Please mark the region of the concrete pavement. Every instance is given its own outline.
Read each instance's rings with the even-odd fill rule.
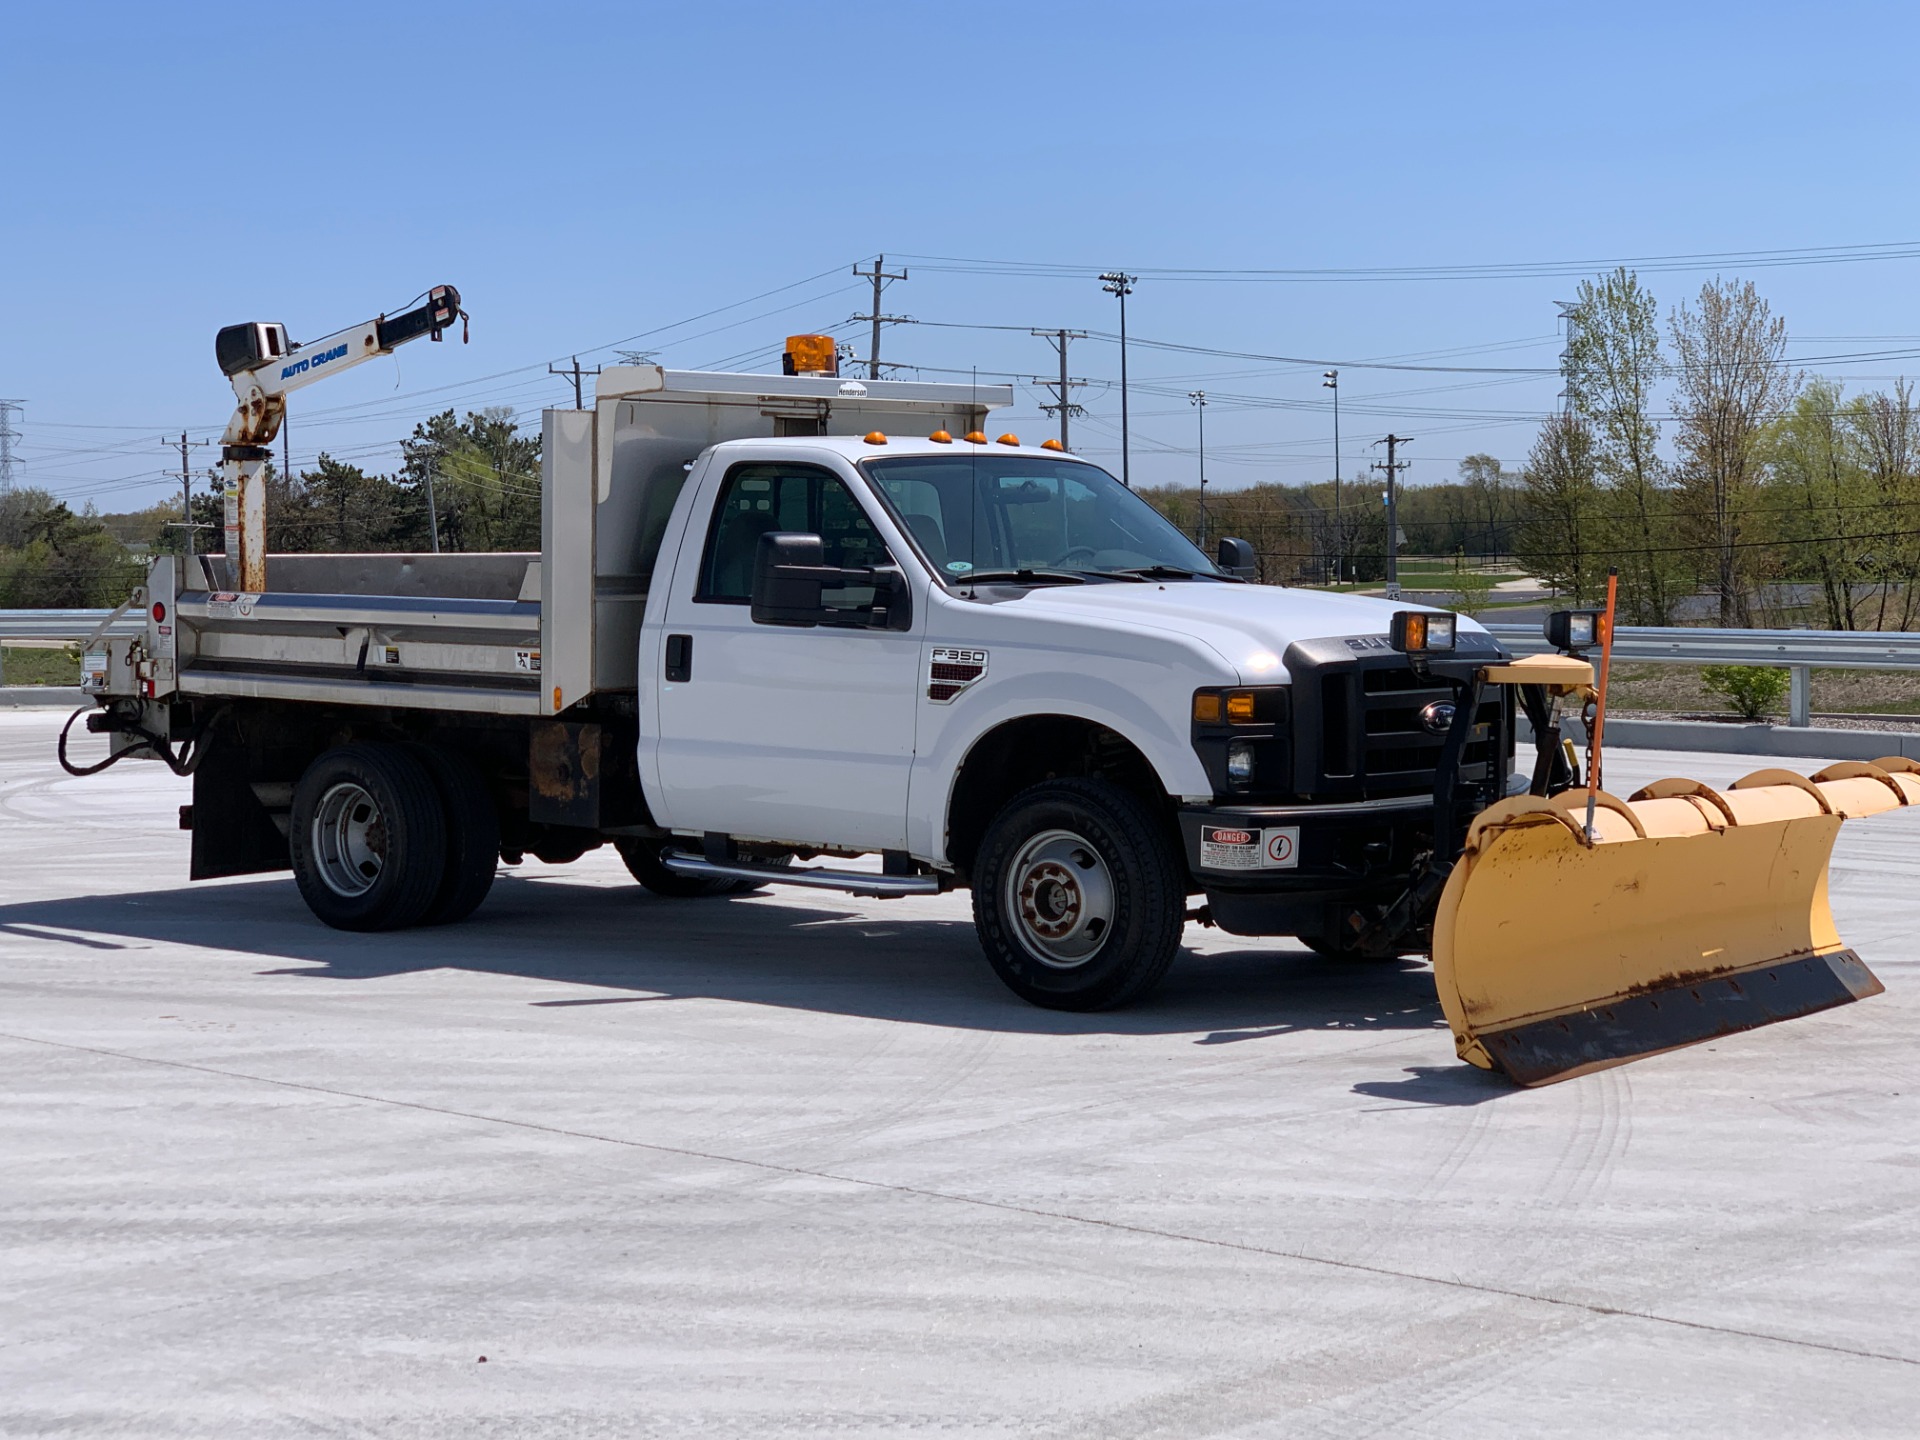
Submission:
[[[1168,1436],[1911,1435],[1920,1394],[1920,941],[1920,814],[1849,823],[1833,871],[1839,927],[1889,987],[1867,1003],[1544,1089],[1517,1092],[1454,1061],[1424,966],[1332,964],[1291,945],[1201,932],[1150,1003],[1116,1015],[1071,1018],[1026,1008],[1001,989],[975,947],[964,897],[881,902],[782,891],[731,901],[659,901],[602,852],[569,867],[522,866],[466,926],[388,936],[345,936],[312,922],[286,877],[187,886],[182,783],[146,763],[70,780],[51,761],[57,714],[0,714],[0,1435],[175,1436],[991,1435]],[[1669,772],[1722,782],[1772,760],[1618,750],[1608,760],[1617,789]]]

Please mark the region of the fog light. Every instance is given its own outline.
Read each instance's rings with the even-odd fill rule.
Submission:
[[[1394,649],[1411,654],[1433,651],[1452,651],[1456,641],[1456,617],[1450,613],[1400,611],[1391,616],[1389,642]]]
[[[1254,752],[1251,742],[1237,741],[1230,744],[1227,751],[1226,771],[1229,782],[1235,786],[1242,787],[1249,785],[1254,774]]]

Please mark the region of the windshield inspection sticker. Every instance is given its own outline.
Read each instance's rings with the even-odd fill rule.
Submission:
[[[1298,867],[1299,827],[1240,828],[1203,822],[1200,833],[1201,867],[1209,869],[1230,870],[1292,869]]]

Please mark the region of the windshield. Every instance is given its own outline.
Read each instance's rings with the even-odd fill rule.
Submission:
[[[1221,573],[1194,544],[1153,508],[1098,467],[1074,460],[985,454],[964,450],[948,455],[877,458],[863,462],[863,467],[940,576],[949,584],[963,584],[975,574],[1046,571],[1098,575],[1162,569],[1215,577]]]

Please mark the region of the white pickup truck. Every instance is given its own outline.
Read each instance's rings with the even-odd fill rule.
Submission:
[[[331,926],[375,930],[466,918],[482,901],[502,859],[566,861],[610,841],[639,882],[665,896],[719,895],[769,884],[805,884],[886,897],[968,887],[985,955],[1014,992],[1041,1006],[1094,1010],[1140,998],[1162,977],[1194,918],[1241,934],[1292,935],[1328,952],[1382,954],[1420,948],[1433,897],[1471,816],[1512,789],[1513,689],[1476,680],[1503,652],[1471,621],[1365,598],[1249,583],[1250,549],[1229,539],[1213,559],[1104,470],[1060,450],[984,433],[1003,388],[669,372],[646,366],[607,370],[592,409],[546,413],[540,554],[268,556],[266,589],[242,592],[222,557],[158,561],[142,594],[146,635],[100,642],[86,661],[94,730],[113,734],[114,755],[158,756],[192,778],[193,878],[291,868],[313,913]]]

